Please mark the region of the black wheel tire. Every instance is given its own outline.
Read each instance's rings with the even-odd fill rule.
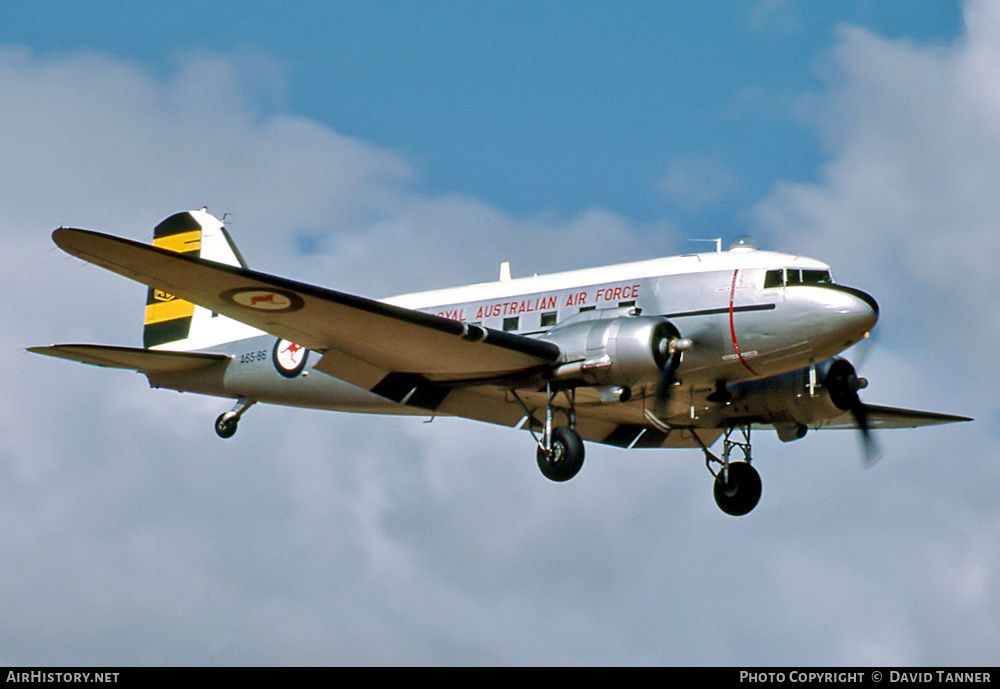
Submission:
[[[714,496],[717,504],[722,511],[732,516],[742,516],[752,511],[759,501],[762,491],[762,483],[758,473],[748,462],[734,462],[729,464],[728,471],[728,482],[723,483],[723,471],[719,472],[714,485]]]
[[[226,418],[226,414],[222,414],[217,419],[215,423],[215,430],[219,437],[226,439],[230,438],[236,433],[238,425],[238,417]]]
[[[584,460],[584,444],[579,435],[572,429],[565,427],[559,427],[553,431],[551,441],[551,451],[545,452],[540,446],[536,454],[538,466],[544,476],[550,480],[557,482],[567,481],[575,476],[581,470]]]

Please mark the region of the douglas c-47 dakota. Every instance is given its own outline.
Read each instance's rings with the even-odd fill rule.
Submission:
[[[56,244],[70,254],[148,286],[143,348],[72,344],[30,348],[33,352],[96,365],[135,370],[145,374],[151,386],[235,399],[235,405],[216,419],[217,435],[231,438],[246,410],[258,402],[362,413],[458,416],[527,430],[535,440],[537,464],[546,478],[563,482],[575,476],[584,462],[585,441],[625,448],[693,448],[701,451],[714,478],[714,498],[725,513],[742,516],[757,506],[762,481],[751,463],[750,430],[772,427],[783,442],[801,439],[810,429],[853,428],[860,432],[865,460],[870,463],[879,455],[870,431],[969,421],[964,417],[864,404],[858,393],[868,383],[840,353],[865,338],[880,317],[876,300],[863,291],[834,282],[829,265],[810,258],[759,250],[749,238],[740,237],[726,250],[514,279],[504,263],[499,281],[400,296],[379,301],[277,277],[248,268],[222,223],[204,209],[174,214],[155,227],[152,246],[87,230],[60,228],[52,234]],[[721,457],[709,449],[722,436]]]

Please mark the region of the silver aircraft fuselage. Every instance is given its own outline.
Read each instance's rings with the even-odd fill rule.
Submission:
[[[466,323],[543,339],[550,330],[581,319],[614,317],[615,313],[665,317],[675,324],[681,335],[697,345],[685,352],[677,389],[691,396],[713,390],[720,381],[731,383],[780,375],[832,357],[863,339],[879,319],[876,300],[859,290],[834,284],[828,264],[799,256],[740,247],[724,252],[700,253],[397,296],[384,302]],[[264,333],[202,349],[232,355],[233,361],[224,369],[196,374],[150,376],[151,385],[215,395],[252,398],[262,402],[344,411],[408,414],[427,414],[326,375],[310,373],[320,355],[307,356],[300,376],[274,384],[281,377],[272,360],[273,337]],[[679,403],[667,416],[685,413],[688,405]]]

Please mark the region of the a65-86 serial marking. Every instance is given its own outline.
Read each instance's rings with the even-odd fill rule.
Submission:
[[[266,350],[260,350],[244,353],[239,355],[238,360],[240,364],[256,363],[267,360],[270,351]]]
[[[241,364],[256,364],[270,360],[278,373],[288,379],[294,379],[301,375],[307,375],[306,368],[309,357],[309,351],[303,346],[291,341],[281,339],[277,339],[272,349],[260,349],[239,354],[235,359]]]

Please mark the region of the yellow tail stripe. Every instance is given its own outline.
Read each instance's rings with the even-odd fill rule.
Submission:
[[[175,234],[154,239],[153,244],[154,246],[179,253],[186,253],[200,250],[201,238],[201,229]]]
[[[192,316],[194,312],[194,305],[189,302],[176,298],[170,301],[148,304],[145,313],[145,325],[150,325],[158,323]]]

